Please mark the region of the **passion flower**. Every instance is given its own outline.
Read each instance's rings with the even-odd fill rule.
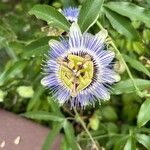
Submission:
[[[66,102],[70,102],[72,106],[79,106],[83,107],[89,104],[93,104],[97,100],[110,100],[110,85],[120,80],[118,74],[114,71],[111,63],[115,56],[114,52],[106,49],[106,47],[104,43],[106,38],[105,34],[101,31],[95,35],[90,34],[86,32],[82,34],[79,27],[77,23],[72,23],[70,30],[68,39],[64,39],[60,41],[54,40],[50,40],[49,45],[50,45],[50,49],[46,63],[43,68],[46,75],[41,81],[42,84],[51,90],[53,94],[56,99],[60,104],[64,104]]]
[[[73,22],[77,22],[78,17],[79,13],[79,8],[73,7],[69,7],[64,9],[60,12],[66,17],[66,19],[72,23]]]

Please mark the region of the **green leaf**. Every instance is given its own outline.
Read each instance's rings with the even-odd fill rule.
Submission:
[[[132,47],[131,51],[135,50],[134,51],[139,55],[142,55],[145,51],[145,46],[143,42],[141,41],[132,41]],[[129,51],[131,50],[129,49],[128,49]]]
[[[29,98],[33,97],[34,91],[32,86],[27,86],[23,85],[18,87],[17,88],[16,90],[20,97],[25,98]]]
[[[74,133],[74,129],[71,123],[67,121],[65,121],[64,124],[63,128],[64,127],[65,136],[68,144],[68,149],[73,150],[77,150],[78,149],[75,136]]]
[[[124,147],[124,150],[136,150],[136,147],[134,138],[131,136],[130,135]]]
[[[86,0],[85,3],[83,3],[82,7],[79,14],[78,23],[80,27],[82,32],[86,31],[87,30],[95,23],[98,18],[103,2],[103,0]]]
[[[38,4],[34,6],[29,12],[30,15],[35,15],[36,17],[45,21],[49,24],[51,24],[61,28],[62,29],[66,30],[64,31],[69,31],[70,24],[69,23],[65,17],[58,11],[54,8],[50,6],[46,5],[42,5]]]
[[[66,7],[75,6],[76,6],[77,2],[74,0],[61,0],[62,3],[64,8]]]
[[[117,12],[112,11],[109,9],[105,7],[104,6],[104,11],[106,15],[106,16],[115,30],[119,32],[119,33],[124,35],[128,38],[132,40],[139,40],[139,36],[137,32],[132,25],[129,19],[116,13]]]
[[[44,143],[42,150],[50,150],[52,147],[52,145],[56,137],[59,133],[63,125],[63,123],[55,123],[55,124],[52,129],[53,130],[50,130],[48,135]]]
[[[150,10],[148,9],[144,9],[146,8],[141,7],[129,2],[110,2],[105,5],[105,6],[118,13],[131,19],[132,20],[138,20],[145,23],[149,26],[150,24]]]
[[[64,118],[61,117],[56,115],[53,113],[42,111],[37,111],[33,112],[27,112],[23,114],[21,114],[22,116],[32,119],[40,120],[47,121],[53,121],[60,122],[64,121]]]
[[[150,150],[150,136],[143,134],[136,134],[136,138],[139,143],[143,145],[143,146],[149,150]]]
[[[61,142],[60,150],[68,150],[68,145],[65,137],[64,137]]]
[[[39,101],[40,96],[43,94],[44,90],[44,89],[41,85],[39,86],[38,86],[34,93],[33,97],[31,98],[29,102],[27,107],[27,111],[33,110],[31,109],[35,106],[33,105],[36,105],[37,101]]]
[[[56,114],[56,115],[63,116],[63,115],[60,109],[59,104],[55,101],[53,97],[48,97],[47,100],[48,98],[48,102],[50,106],[52,112]]]
[[[111,121],[116,121],[118,118],[117,114],[114,108],[110,106],[107,106],[102,109],[102,114],[105,119]],[[110,116],[110,114],[111,114],[111,115]]]
[[[114,134],[119,132],[118,128],[116,124],[111,122],[107,122],[109,123],[106,123],[106,127],[109,134]],[[114,137],[113,136],[113,138],[114,138]]]
[[[26,66],[27,65],[27,61],[23,60],[15,62],[12,66],[5,70],[0,76],[0,86],[1,86],[7,81],[10,79],[11,79],[20,74]]]
[[[137,123],[139,127],[144,126],[150,119],[150,114],[149,116],[150,112],[150,98],[148,99],[142,104],[140,109],[139,112],[138,116]]]
[[[121,150],[122,149],[124,144],[125,144],[128,137],[129,136],[124,135],[124,136],[119,138],[116,142],[114,146],[114,150]]]
[[[126,79],[128,80],[121,81],[112,87],[112,90],[113,94],[119,95],[120,94],[127,93],[131,93],[136,91],[132,81],[131,79]],[[138,87],[141,91],[142,90],[146,89],[150,87],[150,80],[138,79],[134,79],[135,83]]]
[[[126,62],[128,62],[132,68],[133,67],[135,69],[144,73],[148,76],[150,77],[150,73],[148,69],[141,63],[133,58],[128,57],[130,56],[124,55],[123,56]]]
[[[13,42],[9,42],[9,46],[13,51],[17,53],[21,53],[24,47],[25,47],[25,43],[24,43],[20,41],[11,41]]]
[[[16,40],[17,37],[15,33],[12,29],[7,20],[3,18],[0,20],[0,37],[6,38],[8,40],[6,41],[11,41]]]
[[[26,58],[33,56],[40,56],[42,55],[49,50],[49,46],[48,44],[49,40],[53,37],[43,37],[41,38],[36,40],[31,42],[31,43],[27,45],[23,48],[24,52],[22,55],[24,57],[28,57]]]

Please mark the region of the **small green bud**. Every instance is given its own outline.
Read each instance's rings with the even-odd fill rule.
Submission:
[[[32,86],[19,86],[17,89],[18,94],[22,97],[25,98],[31,98],[33,96],[34,92]]]
[[[6,93],[4,91],[0,90],[0,102],[3,102],[4,98],[6,95]]]
[[[90,125],[91,129],[96,130],[98,129],[100,120],[99,121],[99,117],[95,114],[89,119],[89,127]]]
[[[57,2],[54,2],[52,5],[53,7],[58,8],[62,7],[61,3]]]
[[[122,74],[123,74],[125,70],[125,66],[122,61],[117,61],[114,66],[114,69],[117,73]]]

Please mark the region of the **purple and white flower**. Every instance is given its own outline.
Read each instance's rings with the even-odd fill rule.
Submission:
[[[49,45],[50,45],[50,49],[46,63],[43,68],[46,75],[41,81],[42,85],[50,89],[58,103],[63,104],[67,102],[71,103],[71,106],[79,106],[84,107],[89,104],[93,104],[96,100],[100,101],[101,100],[110,100],[110,85],[120,80],[119,75],[111,68],[112,64],[111,63],[115,56],[115,52],[106,49],[104,42],[106,37],[101,30],[96,36],[86,32],[82,34],[79,27],[77,23],[73,23],[71,26],[68,39],[64,39],[60,41],[54,40],[50,40]]]
[[[60,12],[66,17],[66,19],[72,23],[73,22],[77,22],[78,17],[79,13],[79,8],[73,7],[69,7],[64,9]]]

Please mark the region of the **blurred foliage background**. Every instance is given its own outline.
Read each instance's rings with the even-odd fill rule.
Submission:
[[[43,145],[43,150],[48,150],[56,135],[61,132],[65,135],[61,145],[61,150],[76,149],[94,149],[95,145],[91,142],[80,121],[81,118],[83,121],[93,138],[99,146],[99,149],[130,150],[140,149],[138,150],[150,149],[150,125],[148,121],[150,120],[150,46],[150,0],[105,0],[101,9],[98,20],[108,32],[120,52],[123,59],[127,64],[128,69],[130,70],[133,77],[134,82],[137,86],[140,92],[135,89],[132,78],[128,76],[125,65],[120,58],[116,61],[115,68],[118,73],[120,73],[122,80],[113,86],[113,90],[111,100],[102,102],[101,105],[95,104],[94,108],[90,106],[83,110],[77,109],[79,113],[79,116],[74,114],[74,113],[67,104],[61,107],[56,103],[48,92],[48,91],[43,88],[40,83],[42,76],[41,66],[44,55],[49,50],[48,41],[52,38],[56,38],[59,34],[59,28],[54,28],[43,21],[28,13],[35,4],[46,4],[58,9],[70,6],[75,6],[79,7],[84,6],[86,0],[1,0],[0,3],[0,84],[0,107],[32,119],[48,127],[52,128],[52,130],[49,134],[47,139]],[[89,30],[94,34],[100,30],[96,23]]]

